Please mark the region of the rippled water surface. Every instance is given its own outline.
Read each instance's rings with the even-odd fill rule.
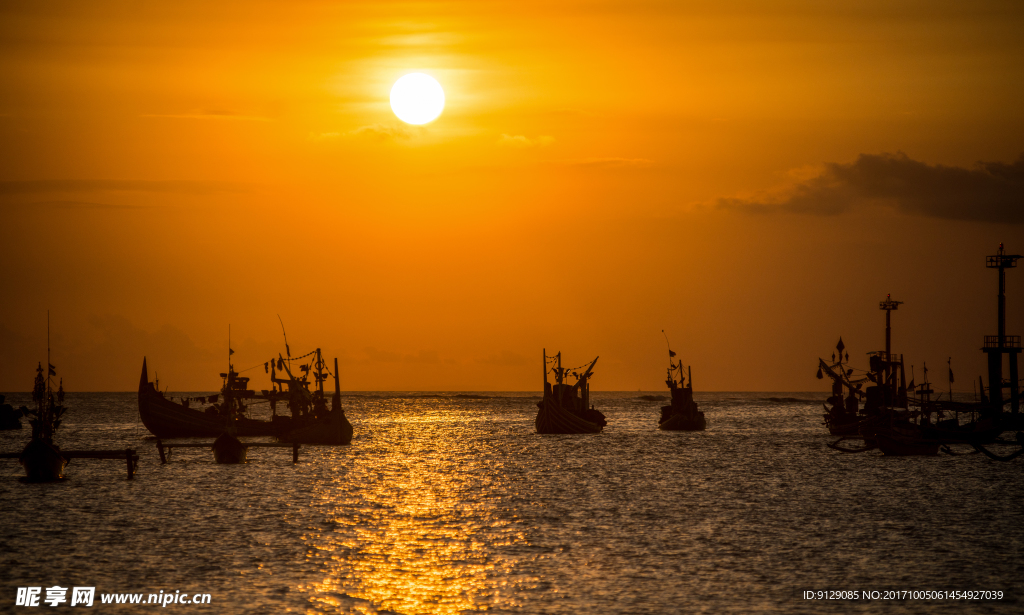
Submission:
[[[879,453],[845,454],[825,448],[829,438],[821,424],[820,394],[697,394],[710,426],[703,434],[658,432],[659,401],[642,393],[594,393],[610,424],[598,435],[543,436],[532,433],[536,398],[526,394],[352,394],[343,399],[356,436],[348,447],[304,447],[295,466],[289,449],[252,449],[245,466],[217,466],[208,449],[179,449],[161,466],[153,439],[138,421],[135,394],[69,394],[70,413],[57,438],[62,448],[137,448],[142,462],[135,481],[127,481],[124,461],[73,460],[67,482],[47,485],[21,484],[18,462],[0,459],[0,611],[12,609],[17,586],[95,585],[98,592],[205,592],[213,595],[209,613],[460,613],[482,611],[529,613],[820,612],[1021,612],[1024,608],[1024,457],[1003,465],[976,454],[919,458],[883,458]],[[896,601],[816,602],[802,599],[803,590],[1002,590],[1003,601]],[[0,451],[19,451],[30,433],[0,431]],[[7,400],[21,406],[27,396],[11,394]],[[100,612],[131,609],[97,604]],[[168,610],[191,611],[199,608],[170,605]]]

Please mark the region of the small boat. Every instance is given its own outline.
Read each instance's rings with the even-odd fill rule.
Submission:
[[[666,384],[669,388],[671,395],[671,404],[662,407],[658,428],[667,431],[702,431],[706,429],[707,424],[704,413],[698,410],[698,406],[693,400],[692,377],[689,367],[684,378],[683,373],[683,367],[681,361],[673,362],[676,353],[669,348],[670,363],[667,372]]]
[[[32,438],[20,455],[19,460],[25,469],[27,482],[50,482],[63,479],[63,473],[68,461],[53,442],[54,434],[61,424],[61,419],[67,408],[63,407],[64,391],[61,382],[56,392],[52,390],[51,379],[56,373],[54,366],[49,363],[49,352],[47,374],[44,379],[41,362],[38,367],[32,395],[36,405],[35,410],[29,409],[28,414],[33,417],[29,421],[32,428]]]
[[[598,358],[594,359],[583,372],[561,367],[561,352],[552,357],[548,357],[544,349],[544,394],[542,400],[537,403],[538,411],[535,422],[536,431],[540,434],[568,434],[599,433],[607,423],[605,416],[590,405],[589,390],[589,380]],[[566,378],[570,374],[576,378],[575,384],[569,385],[564,382]],[[553,372],[555,376],[554,386],[548,380],[548,372]],[[548,368],[549,362],[554,362],[554,367]]]
[[[0,430],[10,430],[21,429],[22,425],[20,420],[23,415],[22,410],[15,410],[12,405],[5,403],[5,396],[0,393]]]
[[[215,441],[212,446],[216,463],[221,464],[240,464],[246,462],[247,448],[239,439],[230,433],[224,432]]]

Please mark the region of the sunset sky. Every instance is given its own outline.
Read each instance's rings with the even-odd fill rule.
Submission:
[[[600,355],[592,387],[601,390],[664,389],[665,331],[685,364],[692,364],[696,390],[825,391],[814,377],[818,356],[828,357],[841,334],[854,363],[866,368],[866,352],[884,347],[884,315],[877,306],[887,293],[905,302],[894,315],[894,349],[918,369],[927,360],[938,390],[945,390],[948,357],[963,392],[983,373],[982,336],[996,330],[996,274],[983,266],[1001,241],[1014,254],[1024,253],[1024,9],[1018,2],[450,2],[6,2],[0,5],[0,293],[0,391],[30,391],[37,361],[46,361],[46,310],[50,311],[53,360],[69,391],[136,389],[143,355],[170,391],[218,389],[231,327],[235,366],[268,389],[261,363],[284,351],[279,314],[294,355],[318,347],[340,361],[343,390],[540,390],[542,347],[574,367]],[[391,84],[410,71],[428,73],[444,87],[447,105],[439,119],[422,126],[405,125],[388,106]],[[1024,270],[1008,271],[1008,333],[1024,334]]]

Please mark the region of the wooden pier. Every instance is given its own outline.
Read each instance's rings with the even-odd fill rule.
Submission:
[[[60,451],[61,455],[70,462],[74,458],[103,459],[125,459],[127,467],[127,476],[128,480],[132,480],[137,469],[138,465],[139,457],[136,451],[130,448],[120,450],[77,450]],[[14,453],[0,453],[0,459],[19,459],[23,453],[16,452]]]
[[[158,438],[156,442],[161,464],[166,464],[172,448],[212,448],[212,443],[181,443],[165,442]],[[260,447],[261,448],[292,448],[292,463],[297,464],[299,456],[300,443],[243,443],[246,448]]]

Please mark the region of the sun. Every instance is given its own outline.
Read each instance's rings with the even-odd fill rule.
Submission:
[[[390,93],[390,103],[393,111],[398,118],[407,123],[417,125],[425,124],[437,118],[442,112],[445,102],[444,92],[440,84],[431,76],[421,73],[409,73],[398,79],[393,86]]]

